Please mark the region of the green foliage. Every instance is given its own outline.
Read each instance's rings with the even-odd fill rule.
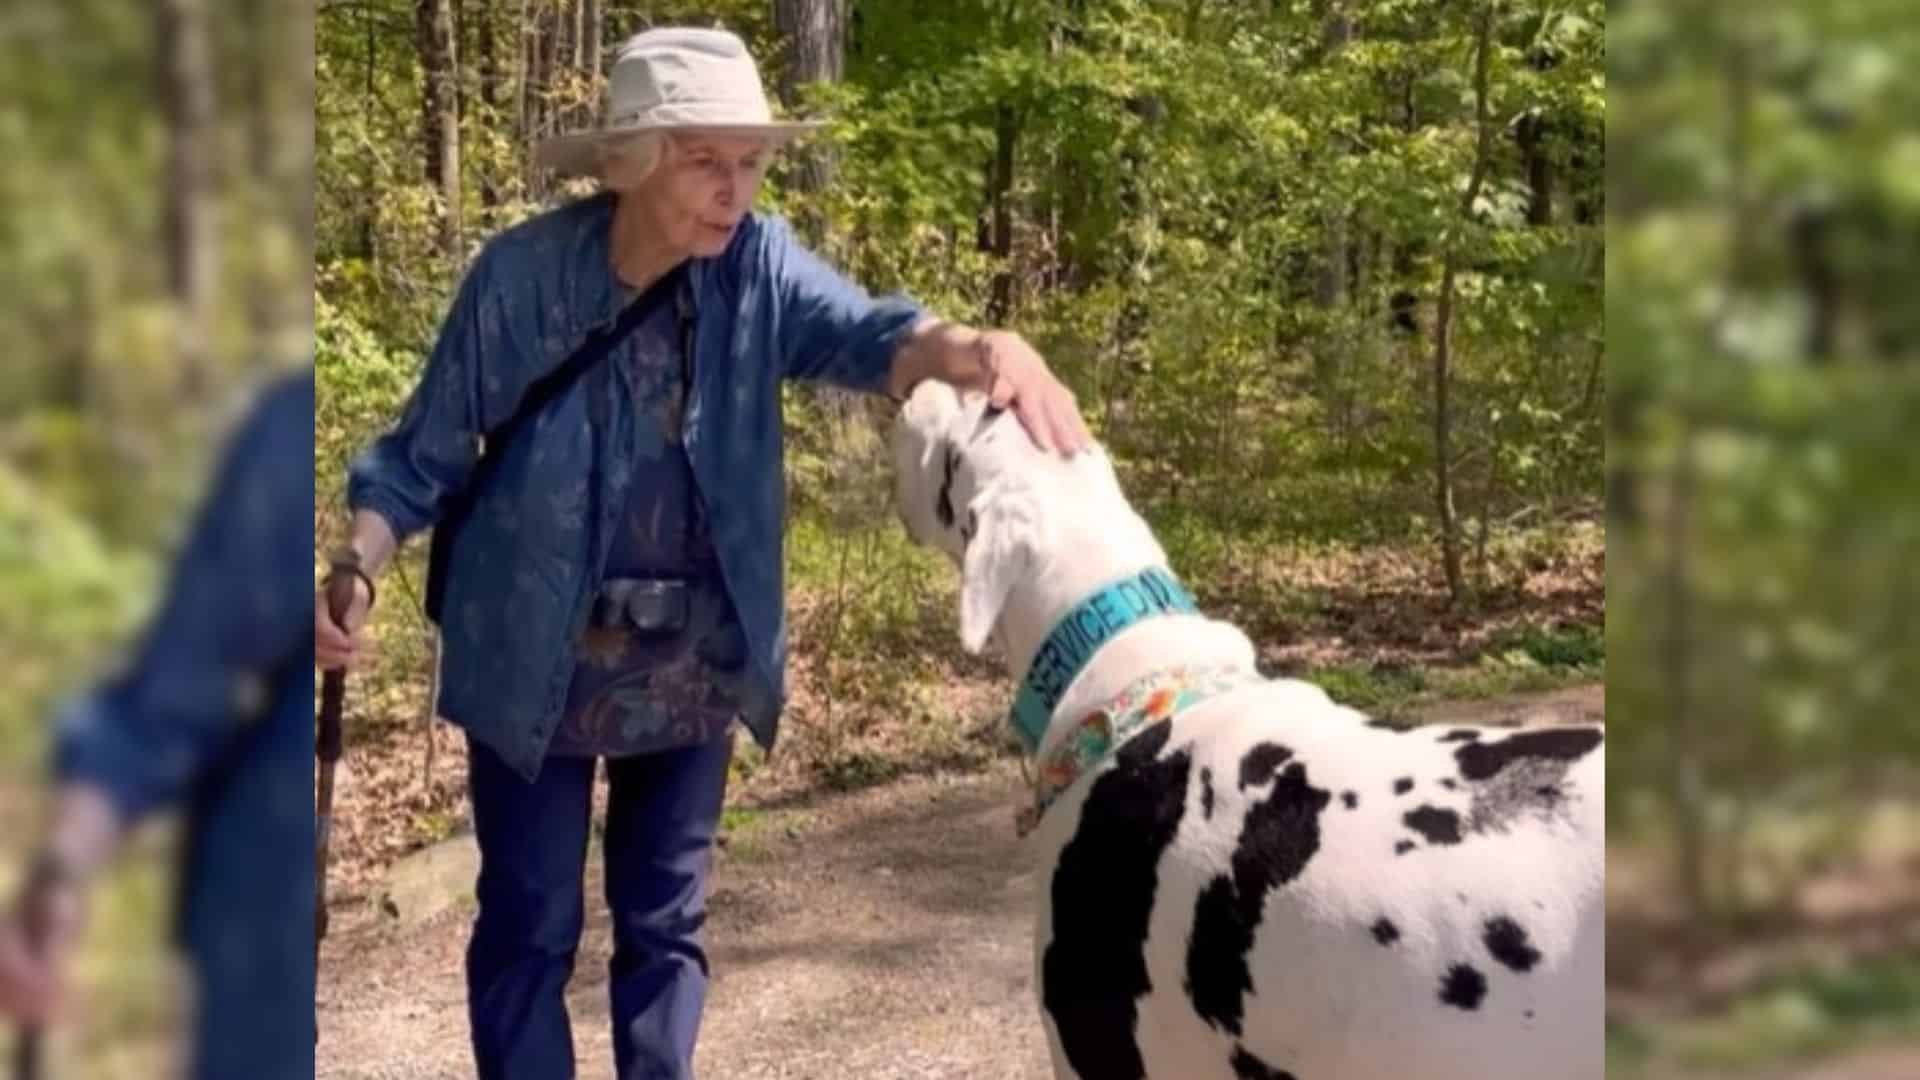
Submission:
[[[1674,1018],[1663,1024],[1629,1023],[1608,1026],[1608,1075],[1626,1080],[1646,1074],[1656,1065],[1718,1070],[1737,1076],[1759,1064],[1808,1058],[1863,1042],[1920,1038],[1920,959],[1895,954],[1848,966],[1822,965],[1781,974],[1702,1014]]]
[[[1920,632],[1910,615],[1920,597],[1920,489],[1911,484],[1912,433],[1920,419],[1920,336],[1910,296],[1920,272],[1920,209],[1902,161],[1919,139],[1920,81],[1910,77],[1920,52],[1902,7],[1870,0],[1775,5],[1738,14],[1702,6],[1624,5],[1613,21],[1613,205],[1608,247],[1610,538],[1608,651],[1611,655],[1610,811],[1658,836],[1700,836],[1699,848],[1740,860],[1757,807],[1831,811],[1851,805],[1920,752],[1920,727],[1912,721]],[[1751,900],[1739,868],[1711,876],[1698,903],[1712,912],[1740,912]],[[1794,882],[1774,883],[1771,897],[1790,897]],[[1677,881],[1702,869],[1676,865]]]
[[[1603,107],[1599,3],[1504,7],[1494,65],[1495,180],[1463,233],[1454,207],[1472,160],[1471,11],[1433,1],[1370,5],[1347,49],[1326,50],[1320,16],[1306,10],[1122,1],[1094,3],[863,4],[849,40],[846,81],[810,89],[807,109],[828,119],[836,181],[821,192],[800,192],[776,169],[765,203],[813,226],[825,255],[872,289],[904,288],[950,318],[985,319],[998,288],[1013,300],[1006,319],[1039,344],[1080,394],[1149,511],[1173,506],[1245,535],[1402,536],[1431,528],[1429,341],[1389,335],[1386,299],[1403,288],[1421,297],[1424,330],[1444,244],[1467,247],[1456,348],[1457,471],[1464,514],[1501,520],[1525,505],[1592,499],[1601,469],[1598,236],[1570,215],[1574,199],[1597,200]],[[421,352],[456,271],[437,254],[417,145],[418,79],[403,20],[378,20],[369,4],[322,15],[320,61],[320,287],[339,313],[374,336],[383,355]],[[468,245],[534,209],[508,111],[474,95],[464,127]],[[1530,111],[1553,121],[1545,152],[1558,171],[1554,222],[1529,226],[1523,165],[1505,130]],[[1000,128],[1014,146],[1007,259],[977,244]],[[805,397],[791,408],[797,469],[832,458],[826,419]],[[746,34],[764,57],[779,55],[762,4],[700,8]],[[1351,277],[1332,306],[1314,302],[1313,277],[1336,236]],[[1537,71],[1528,58],[1545,50],[1556,62]]]
[[[1598,628],[1586,625],[1573,625],[1549,627],[1530,624],[1496,634],[1488,645],[1488,652],[1515,662],[1522,659],[1546,668],[1563,668],[1576,669],[1593,667],[1605,662],[1605,638]]]
[[[338,504],[343,497],[347,463],[370,433],[391,423],[398,407],[419,375],[416,358],[383,345],[376,335],[350,315],[337,308],[323,294],[316,298],[315,327],[315,350],[317,402],[315,423],[316,507]]]
[[[101,644],[121,636],[147,600],[151,576],[143,562],[109,552],[94,531],[0,463],[0,657],[4,657],[9,692],[0,704],[0,762],[19,760],[41,744],[41,717],[55,694],[70,690],[88,673]]]
[[[1428,687],[1427,673],[1418,668],[1403,666],[1359,665],[1338,665],[1315,669],[1305,676],[1325,690],[1335,701],[1369,713],[1390,713],[1399,711],[1426,691]]]
[[[1362,4],[1348,44],[1330,49],[1325,5],[1197,4],[1167,0],[970,0],[940,4],[862,1],[848,30],[844,80],[805,88],[797,109],[827,121],[814,146],[831,152],[832,183],[805,191],[793,155],[777,160],[760,203],[793,219],[827,260],[873,291],[904,290],[949,319],[1008,324],[1032,340],[1076,391],[1131,495],[1196,588],[1225,594],[1245,567],[1294,542],[1423,549],[1433,533],[1433,307],[1445,253],[1460,253],[1460,293],[1452,338],[1456,504],[1484,551],[1489,590],[1518,589],[1532,569],[1509,549],[1542,522],[1594,510],[1603,470],[1601,347],[1602,4],[1501,4],[1491,65],[1489,183],[1464,220],[1459,206],[1478,142],[1471,77],[1476,6],[1431,0]],[[337,528],[345,461],[392,418],[420,366],[462,264],[489,235],[585,187],[557,187],[527,167],[532,137],[598,92],[566,64],[548,84],[520,79],[514,5],[463,8],[461,252],[450,258],[438,243],[439,193],[427,183],[420,122],[423,83],[409,6],[376,0],[322,10],[317,42],[317,524]],[[875,710],[972,670],[953,648],[950,568],[907,545],[893,517],[881,410],[797,387],[785,400],[795,678],[807,713],[832,718],[819,755],[836,783],[867,776],[865,735],[898,728],[936,758],[982,754],[981,744]],[[1446,688],[1486,692],[1599,667],[1594,644],[1558,627],[1447,677]],[[650,5],[648,24],[719,21],[745,36],[775,86],[783,53],[765,2]],[[1552,215],[1529,220],[1530,164],[1551,173]],[[478,34],[490,22],[501,56],[498,83],[483,87]],[[1541,117],[1545,133],[1531,162],[1512,134],[1523,115]],[[602,39],[610,46],[640,26],[639,12],[609,9]],[[1351,682],[1380,700],[1439,690],[1385,685],[1369,674]],[[1394,296],[1412,297],[1416,334],[1391,328]],[[543,41],[566,0],[531,5]],[[414,631],[390,606],[375,631]],[[1003,144],[1011,159],[1004,190],[994,181]]]

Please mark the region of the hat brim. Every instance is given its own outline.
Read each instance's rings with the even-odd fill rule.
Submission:
[[[607,143],[654,131],[719,134],[740,137],[759,137],[782,143],[825,127],[823,121],[788,121],[747,124],[704,123],[698,124],[646,124],[582,131],[547,138],[536,144],[535,164],[567,176],[589,176],[596,171],[598,163],[597,148]]]

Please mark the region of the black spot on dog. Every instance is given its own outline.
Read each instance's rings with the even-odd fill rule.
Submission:
[[[1395,794],[1402,795],[1411,791],[1414,785],[1414,781],[1409,777],[1403,777],[1396,780],[1393,787]]]
[[[1243,1034],[1244,996],[1253,988],[1248,959],[1268,894],[1297,878],[1320,848],[1319,817],[1331,800],[1331,792],[1310,786],[1304,764],[1293,761],[1279,776],[1269,794],[1249,810],[1230,863],[1230,873],[1215,877],[1200,894],[1188,950],[1186,988],[1197,1013],[1216,1027],[1237,1036]]]
[[[1488,920],[1485,926],[1484,941],[1490,953],[1505,966],[1514,971],[1524,973],[1528,971],[1542,958],[1542,954],[1531,946],[1527,931],[1510,917],[1500,916]]]
[[[1399,939],[1400,934],[1396,926],[1383,916],[1371,928],[1372,935],[1378,943],[1384,946],[1391,944]]]
[[[1452,791],[1457,790],[1458,785],[1452,778],[1448,777],[1439,779],[1439,785],[1445,790]]]
[[[1535,1018],[1535,1011],[1530,1009],[1524,1012],[1525,1019],[1531,1020]]]
[[[1463,746],[1455,752],[1463,776],[1470,781],[1482,781],[1491,778],[1513,763],[1527,759],[1543,759],[1562,762],[1576,761],[1599,746],[1603,740],[1602,731],[1592,728],[1550,728],[1521,732],[1492,743],[1473,743]]]
[[[935,508],[937,519],[943,528],[952,528],[956,519],[956,513],[952,501],[952,488],[960,456],[957,449],[949,446],[944,463],[944,477],[939,491]]]
[[[1343,792],[1341,796],[1342,801],[1347,809],[1356,809],[1358,805],[1358,798],[1355,792],[1349,790]]]
[[[1135,1040],[1136,1000],[1151,988],[1143,951],[1157,887],[1157,864],[1174,838],[1183,815],[1191,768],[1190,754],[1185,749],[1159,760],[1170,736],[1170,724],[1162,720],[1132,739],[1116,754],[1116,765],[1096,780],[1087,796],[1076,833],[1062,850],[1051,883],[1053,935],[1042,960],[1043,1004],[1055,1022],[1064,1055],[1081,1076],[1142,1077],[1146,1068]]]
[[[1480,734],[1477,730],[1463,728],[1449,731],[1440,737],[1439,742],[1473,742],[1479,740]]]
[[[1484,974],[1472,967],[1464,964],[1455,964],[1446,974],[1442,981],[1440,1000],[1445,1004],[1469,1011],[1477,1010],[1486,996],[1487,984]]]
[[[1241,790],[1263,785],[1271,780],[1280,766],[1292,757],[1291,751],[1276,744],[1263,742],[1255,746],[1243,757],[1240,767],[1239,785]]]
[[[1423,805],[1404,815],[1403,820],[1407,826],[1423,835],[1431,844],[1457,844],[1461,842],[1460,817],[1455,811],[1430,805]]]
[[[1295,1074],[1272,1067],[1245,1049],[1245,1047],[1236,1045],[1235,1051],[1230,1060],[1230,1064],[1237,1080],[1296,1080]]]
[[[1203,813],[1203,818],[1210,820],[1214,807],[1214,793],[1212,783],[1211,768],[1202,767],[1201,776],[1201,802]]]
[[[1462,812],[1465,832],[1476,834],[1507,832],[1523,819],[1545,822],[1563,818],[1582,795],[1578,783],[1569,775],[1582,755],[1601,745],[1604,735],[1598,728],[1560,728],[1521,732],[1499,742],[1469,744],[1453,752],[1461,770],[1462,788],[1470,793],[1471,802]]]
[[[1402,840],[1396,843],[1394,850],[1396,855],[1403,855],[1416,849],[1417,845],[1414,842],[1406,840]]]

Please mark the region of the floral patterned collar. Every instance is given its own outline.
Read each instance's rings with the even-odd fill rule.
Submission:
[[[1018,813],[1016,824],[1020,837],[1030,834],[1056,797],[1146,727],[1169,719],[1184,710],[1218,694],[1264,680],[1257,673],[1236,665],[1179,665],[1162,669],[1129,683],[1117,696],[1079,718],[1062,738],[1040,756],[1033,782],[1035,801]]]

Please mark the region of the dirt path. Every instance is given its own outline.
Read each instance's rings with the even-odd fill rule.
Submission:
[[[1019,775],[1005,768],[979,777],[917,779],[766,814],[718,860],[710,903],[709,937],[715,974],[698,1063],[700,1075],[725,1078],[986,1077],[1017,1079],[1050,1077],[1030,987],[1032,874],[1015,849],[1010,815]],[[453,911],[409,933],[396,933],[366,918],[330,942],[318,1000],[322,1036],[316,1077],[398,1080],[471,1077],[461,967],[468,915]],[[607,916],[590,905],[587,932],[570,994],[582,1078],[611,1078],[604,969],[610,948]],[[597,896],[601,874],[590,868],[588,896]]]
[[[699,1075],[724,1080],[912,1080],[1045,1080],[1051,1076],[1031,984],[1031,915],[1036,876],[1016,845],[1011,819],[1021,781],[1014,766],[1004,765],[979,775],[911,779],[862,793],[824,796],[758,812],[735,831],[714,872],[709,937],[715,976],[697,1062]],[[318,1005],[321,1039],[316,1076],[338,1080],[448,1080],[470,1076],[461,960],[470,914],[460,907],[408,930],[358,907],[338,913],[322,966]],[[582,1080],[605,1080],[612,1075],[604,984],[609,945],[607,915],[590,901],[587,931],[570,994]],[[1496,705],[1515,719],[1595,719],[1604,713],[1604,690],[1597,686]],[[1449,722],[1464,719],[1457,706],[1444,706],[1432,715]],[[590,860],[588,896],[599,896],[600,873]]]

